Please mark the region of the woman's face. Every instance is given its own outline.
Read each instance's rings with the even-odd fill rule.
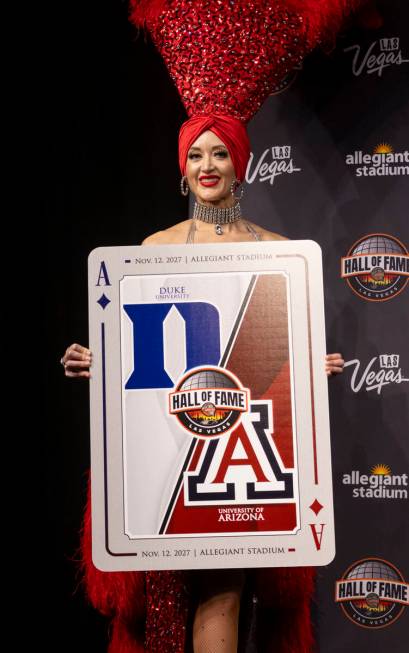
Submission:
[[[229,199],[233,204],[233,198],[231,194],[231,184],[236,178],[232,160],[224,143],[211,131],[204,131],[189,149],[187,158],[186,173],[189,187],[199,201],[203,203],[210,202],[216,202]]]

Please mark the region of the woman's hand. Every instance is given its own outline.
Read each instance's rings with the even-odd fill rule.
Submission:
[[[328,377],[334,374],[338,374],[343,372],[344,366],[344,360],[340,353],[334,353],[332,354],[327,354],[325,357],[325,371]]]
[[[64,355],[60,360],[61,364],[64,366],[65,376],[72,378],[90,378],[91,376],[89,369],[92,363],[92,354],[90,350],[78,344],[74,343],[68,347]]]
[[[90,378],[91,376],[89,369],[92,363],[92,352],[88,349],[78,344],[74,343],[68,347],[60,362],[64,366],[65,376],[71,378]],[[339,352],[332,354],[327,354],[325,358],[325,371],[328,377],[334,374],[343,373],[344,364],[344,360]]]

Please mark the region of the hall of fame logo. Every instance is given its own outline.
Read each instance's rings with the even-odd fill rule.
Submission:
[[[341,259],[341,278],[345,279],[355,294],[368,301],[385,301],[394,297],[403,291],[409,280],[409,259],[408,250],[402,242],[392,235],[381,233],[375,233],[364,236],[354,243],[350,249],[347,256]]]
[[[400,571],[391,563],[381,558],[369,557],[355,562],[348,568],[340,580],[336,581],[335,592],[335,600],[340,606],[346,617],[359,626],[369,629],[376,629],[383,628],[392,624],[400,617],[404,609],[409,603],[408,593],[409,587]]]
[[[232,374],[221,368],[213,367],[204,367],[188,371],[177,385],[175,391],[169,394],[169,412],[177,417],[180,424],[194,435],[200,437],[218,437],[222,434],[230,432],[238,423],[241,413],[248,411],[249,390],[241,388],[239,380]]]

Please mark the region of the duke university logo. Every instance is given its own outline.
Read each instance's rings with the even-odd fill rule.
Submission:
[[[178,318],[184,333],[184,352],[180,355],[184,362],[184,371],[205,365],[218,365],[220,358],[220,319],[218,309],[212,304],[204,302],[175,302],[158,304],[127,304],[123,306],[125,313],[132,322],[133,332],[133,370],[125,385],[125,390],[136,390],[174,388],[175,383],[171,372],[166,363],[166,352],[164,332],[166,325],[172,314]]]

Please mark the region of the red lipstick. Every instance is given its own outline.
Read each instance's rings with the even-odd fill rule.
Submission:
[[[199,181],[203,186],[208,187],[212,187],[216,185],[220,179],[220,177],[216,175],[203,175],[199,177]]]

